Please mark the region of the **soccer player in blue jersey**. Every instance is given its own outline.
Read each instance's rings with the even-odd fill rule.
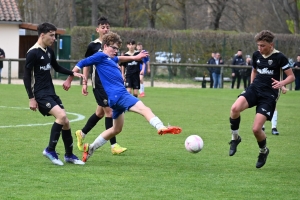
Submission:
[[[28,50],[26,57],[26,61],[23,80],[29,99],[29,106],[31,110],[35,111],[38,109],[41,114],[45,116],[49,116],[51,115],[55,117],[55,121],[51,128],[49,144],[47,148],[44,149],[43,154],[46,157],[54,164],[59,165],[63,165],[63,162],[59,159],[55,149],[61,133],[65,148],[65,153],[64,160],[70,163],[83,165],[84,163],[73,154],[73,139],[71,133],[70,125],[62,102],[56,94],[52,80],[50,71],[52,66],[56,72],[72,76],[83,77],[85,76],[69,70],[62,67],[57,63],[55,54],[50,47],[54,42],[55,40],[56,27],[52,24],[48,23],[42,23],[37,27],[38,35],[38,40],[36,44]]]
[[[86,67],[83,69],[83,73],[88,81],[88,79],[90,68],[92,69],[91,80],[93,89],[93,93],[97,103],[97,107],[95,113],[92,114],[82,129],[75,132],[77,140],[77,146],[80,151],[83,151],[83,143],[86,136],[105,115],[105,125],[106,129],[110,128],[113,124],[112,113],[112,109],[108,105],[108,98],[106,93],[102,85],[102,83],[94,65],[90,67]],[[88,57],[101,50],[102,40],[104,35],[110,31],[110,23],[106,17],[100,17],[98,21],[98,26],[96,29],[100,37],[90,43],[85,54],[85,57]],[[128,149],[118,145],[116,137],[112,137],[110,140],[111,147],[111,151],[113,155],[120,154]],[[69,76],[63,84],[63,88],[67,91],[70,87],[73,76]],[[83,81],[82,90],[82,95],[88,95],[87,85],[87,81]]]
[[[267,119],[269,122],[272,118],[278,100],[280,95],[280,91],[282,87],[294,81],[295,79],[292,69],[289,66],[289,62],[285,55],[274,48],[273,38],[275,37],[273,33],[267,30],[263,30],[254,37],[258,47],[258,51],[254,52],[252,57],[253,65],[251,76],[251,84],[238,98],[231,107],[230,116],[230,124],[232,132],[232,138],[230,145],[229,156],[233,156],[236,152],[238,144],[242,141],[239,135],[239,127],[241,118],[240,113],[246,109],[256,106],[256,113],[252,129],[257,141],[259,148],[259,156],[256,164],[256,168],[260,168],[265,165],[269,152],[266,143],[266,135],[262,129],[263,125]],[[283,80],[281,79],[283,71],[287,77]]]
[[[140,66],[140,88],[139,93],[140,93],[139,97],[145,97],[144,80],[144,75],[145,77],[147,73],[150,73],[150,59],[148,55],[147,57],[143,58],[143,62]],[[141,42],[138,42],[136,47],[139,52],[143,51],[143,46]]]
[[[95,150],[102,146],[111,138],[121,132],[124,122],[124,112],[128,110],[139,114],[145,117],[150,124],[157,129],[158,134],[177,134],[181,133],[182,129],[176,126],[170,126],[166,127],[158,117],[154,115],[150,108],[145,106],[142,101],[127,92],[126,88],[124,86],[122,75],[117,64],[120,62],[127,62],[133,60],[140,60],[144,57],[148,56],[148,53],[144,51],[134,56],[114,56],[119,49],[122,43],[119,35],[115,33],[111,32],[103,36],[102,46],[103,52],[98,52],[93,55],[78,62],[76,66],[73,68],[73,72],[77,72],[86,66],[95,65],[105,91],[108,96],[108,104],[113,110],[113,127],[110,128],[102,132],[95,140],[92,144],[84,144],[83,162],[86,162],[88,158],[92,155]]]

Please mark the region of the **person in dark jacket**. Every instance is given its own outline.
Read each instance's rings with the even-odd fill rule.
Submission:
[[[212,70],[213,84],[214,82],[213,87],[216,88],[220,88],[221,84],[221,68],[219,67],[215,67],[211,68]],[[216,52],[215,54],[215,58],[210,60],[208,64],[219,65],[224,64],[221,58],[220,53]]]
[[[241,76],[239,72],[240,69],[238,68],[232,68],[232,82],[231,89],[234,89],[234,85],[236,80],[237,80],[237,89],[239,89],[240,84],[241,80]],[[239,49],[235,57],[233,58],[232,65],[244,65],[245,63],[245,61],[242,56],[242,50]]]
[[[210,82],[210,88],[213,88],[213,79],[212,72],[213,74],[213,69],[214,68],[210,67],[208,68],[207,68],[209,72]],[[211,64],[209,63],[214,62],[215,53],[214,52],[211,54],[211,58],[207,61],[207,64]]]

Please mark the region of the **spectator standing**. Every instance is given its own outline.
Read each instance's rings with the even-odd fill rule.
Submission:
[[[213,88],[213,75],[212,77],[213,70],[212,72],[213,68],[210,67],[206,68],[208,69],[210,80],[210,88]],[[212,54],[211,52],[211,57],[207,62],[207,64],[209,64],[213,62],[214,62],[215,55],[214,51]]]
[[[246,58],[246,66],[251,67],[251,68],[248,68],[240,69],[240,72],[239,70],[242,79],[243,81],[245,91],[249,86],[250,84],[251,70],[252,72],[252,61],[250,57],[250,56]]]
[[[234,89],[234,85],[236,80],[237,80],[237,89],[239,89],[241,80],[241,76],[239,70],[241,69],[239,68],[232,68],[232,82],[231,89]],[[245,63],[245,61],[242,56],[242,50],[239,49],[235,57],[233,58],[232,65],[244,65]]]
[[[220,83],[221,85],[221,68],[219,67],[213,67],[212,70],[213,84],[214,82],[213,87],[215,88],[219,88],[221,87]],[[209,61],[210,63],[208,64],[219,65],[224,64],[222,60],[219,52],[216,52],[215,55],[214,59],[210,59]]]
[[[1,60],[5,58],[5,54],[4,50],[0,48],[0,84],[1,82],[1,74],[3,66],[3,61]]]
[[[300,90],[300,55],[298,55],[297,57],[297,61],[298,62],[294,63],[294,68],[297,69],[299,70],[294,70],[295,80],[295,90]]]

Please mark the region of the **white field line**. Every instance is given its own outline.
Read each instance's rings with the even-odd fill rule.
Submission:
[[[26,124],[10,125],[0,126],[0,128],[12,128],[23,127],[40,126],[50,125],[54,123],[52,122],[48,122],[50,123],[45,123],[41,124],[37,123],[38,124]],[[71,120],[69,120],[69,122],[73,122],[80,121],[86,118],[82,115],[77,113],[67,112],[65,112],[69,115],[73,115],[77,117],[76,118]],[[6,109],[4,108],[13,109],[21,109],[19,110],[30,109],[28,108],[16,107],[0,106],[0,110],[2,108]]]

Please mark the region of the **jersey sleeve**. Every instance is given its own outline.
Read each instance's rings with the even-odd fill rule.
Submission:
[[[34,50],[30,50],[26,55],[25,70],[24,69],[23,81],[25,88],[29,98],[30,99],[34,97],[33,92],[31,86],[32,73],[35,65],[36,59],[37,58],[36,54]]]
[[[280,65],[283,71],[288,70],[286,69],[290,69],[289,62],[286,56],[282,54],[281,53],[280,61]]]
[[[79,62],[75,65],[81,69],[86,66],[89,66],[96,65],[102,62],[103,56],[104,58],[104,53],[100,52],[98,52],[94,54],[93,55],[79,61]]]
[[[257,69],[256,60],[257,60],[256,57],[256,52],[254,52],[252,56],[252,68]]]
[[[85,55],[85,59],[86,58],[94,54],[94,52],[92,50],[92,43],[90,43],[87,48]]]
[[[53,51],[52,50],[48,52],[52,53],[51,54],[51,65],[54,69],[57,72],[68,75],[73,75],[73,72],[72,71],[65,68],[59,65],[55,57],[55,55]]]

